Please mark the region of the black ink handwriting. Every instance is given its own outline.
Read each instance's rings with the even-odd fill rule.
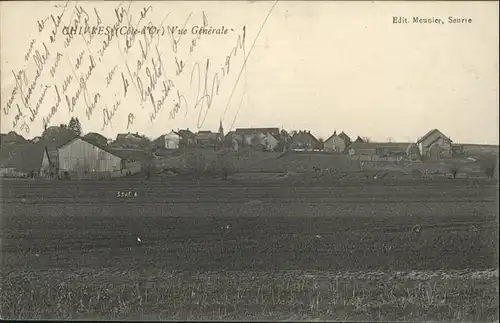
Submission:
[[[119,108],[121,104],[121,100],[117,100],[113,105],[112,109],[110,111],[107,106],[103,110],[103,125],[101,130],[104,130],[109,124],[112,128],[112,120],[115,115],[116,112]]]
[[[61,99],[57,85],[54,85],[54,88],[56,93],[57,99],[56,104],[51,107],[49,114],[45,117],[42,118],[44,127],[49,125],[52,118],[57,112],[60,104],[61,103]]]
[[[106,87],[108,88],[111,82],[118,67],[116,64],[108,73],[106,77]]]
[[[225,111],[227,111],[228,107],[230,103],[243,72],[245,72],[246,76],[246,66],[247,62],[256,43],[263,29],[279,0],[275,0],[275,1],[268,12],[260,27],[256,36],[253,41],[248,53],[247,55],[244,46],[244,42],[243,45],[244,61],[239,71],[238,76],[234,85],[227,103]],[[231,124],[230,129],[234,126],[240,110],[242,102],[243,96],[240,101],[235,115]],[[245,95],[245,92],[242,94]]]
[[[55,77],[55,75],[57,68],[59,65],[60,60],[63,55],[61,53],[57,52],[56,55],[56,60],[54,64],[50,69],[50,73],[53,78]]]
[[[159,112],[163,107],[166,100],[172,88],[176,86],[174,84],[171,80],[167,80],[162,82],[163,86],[162,93],[161,97],[158,99],[156,101],[152,93],[150,91],[149,96],[150,100],[153,107],[153,112],[150,112],[150,121],[153,123],[157,116]]]
[[[129,129],[129,126],[132,125],[135,119],[135,115],[133,113],[129,113],[128,115],[127,122],[127,129]]]

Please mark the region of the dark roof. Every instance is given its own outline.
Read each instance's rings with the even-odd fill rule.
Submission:
[[[14,168],[18,171],[23,172],[39,171],[41,167],[44,149],[45,145],[41,142],[36,143],[28,143],[16,146],[10,153],[9,157],[5,161],[1,162],[2,166],[9,168]]]
[[[164,134],[160,136],[154,140],[153,139],[153,143],[158,144],[164,144],[165,139],[165,135]]]
[[[116,141],[122,140],[126,140],[130,138],[126,138],[132,136],[132,139],[137,139],[139,140],[143,138],[137,133],[132,133],[128,132],[128,133],[117,134]]]
[[[247,134],[264,133],[268,133],[274,135],[279,135],[280,131],[279,128],[237,128],[235,131],[236,133],[245,134],[249,135]]]
[[[311,131],[300,131],[296,133],[295,133],[292,138],[292,142],[296,142],[298,140],[308,140],[312,141],[313,144],[320,144],[319,140],[313,136],[310,132]]]
[[[296,132],[293,136],[294,137],[305,137],[313,139],[317,141],[317,140],[314,136],[310,131],[298,131],[300,132]]]
[[[94,136],[100,138],[106,139],[106,140],[108,139],[104,136],[98,133],[94,132],[90,132],[86,134],[82,137],[92,136],[92,137]]]
[[[342,131],[338,136],[346,141],[350,141],[351,140],[349,136]]]
[[[149,156],[149,152],[141,149],[121,149],[113,148],[115,149],[110,149],[110,153],[120,158],[130,162],[146,160]]]
[[[13,142],[17,143],[21,143],[26,141],[26,139],[22,136],[13,131],[8,132],[10,133],[5,134],[1,134],[0,139],[0,144]]]
[[[191,138],[195,136],[193,132],[192,132],[188,129],[180,129],[176,132],[180,135],[179,136],[188,138],[191,137]]]
[[[323,141],[325,142],[329,141],[331,139],[336,136],[341,138],[342,139],[346,140],[343,138],[339,136],[341,135],[337,135],[336,131],[335,130],[334,133],[325,140]]]
[[[94,138],[99,140],[103,140],[107,141],[108,139],[104,136],[98,133],[92,132],[91,132],[84,135],[83,138],[90,138],[94,139]]]
[[[355,143],[364,143],[364,141],[359,135],[354,142]]]
[[[451,143],[451,139],[445,135],[440,131],[437,129],[433,129],[429,131],[422,137],[417,141],[417,144],[422,142],[423,141],[431,135],[436,132],[438,132],[446,139],[450,140]]]

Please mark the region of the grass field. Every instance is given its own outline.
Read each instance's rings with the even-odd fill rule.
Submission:
[[[498,321],[498,188],[495,182],[478,180],[348,182],[328,183],[243,182],[203,181],[199,183],[178,179],[167,181],[129,180],[105,182],[75,182],[3,181],[1,195],[1,307],[2,318],[171,319],[376,320]],[[117,197],[123,190],[138,194],[130,198]]]

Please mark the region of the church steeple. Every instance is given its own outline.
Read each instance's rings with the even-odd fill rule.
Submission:
[[[220,120],[220,123],[218,132],[221,137],[225,136],[224,135],[224,132],[222,122],[222,120]]]

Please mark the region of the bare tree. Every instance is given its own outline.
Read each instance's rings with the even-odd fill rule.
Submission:
[[[369,137],[365,136],[362,136],[364,137],[360,137],[362,138],[363,142],[367,143],[371,142],[371,139]]]

